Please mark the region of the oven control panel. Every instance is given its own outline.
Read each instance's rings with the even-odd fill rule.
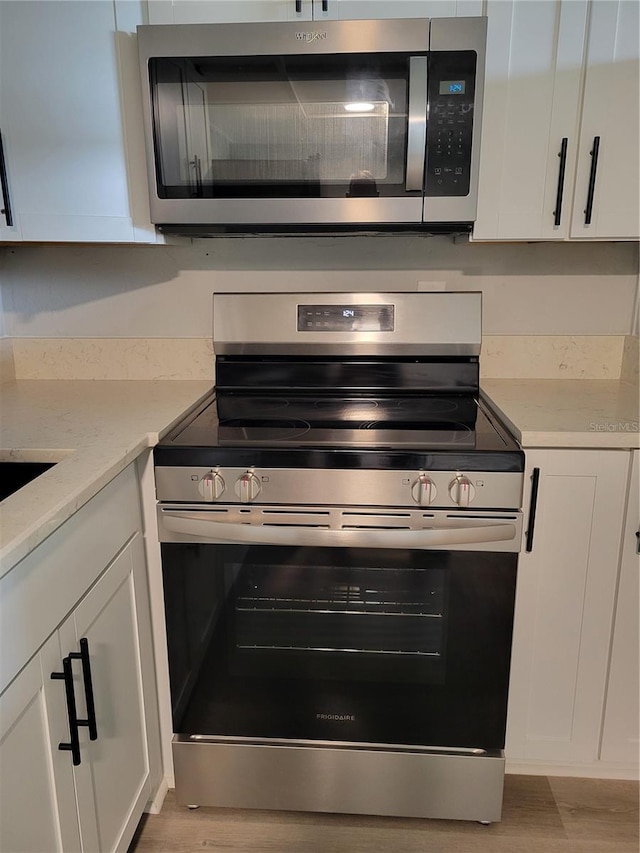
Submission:
[[[161,501],[171,501],[241,503],[319,505],[390,506],[414,509],[418,507],[448,509],[517,509],[521,507],[524,475],[520,472],[420,471],[389,470],[295,469],[228,468],[224,467],[201,468],[164,467],[155,468],[157,498]]]

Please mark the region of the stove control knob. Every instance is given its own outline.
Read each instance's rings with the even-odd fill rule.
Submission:
[[[450,496],[454,503],[461,507],[468,507],[475,497],[476,492],[475,488],[467,476],[459,475],[450,483],[449,490]]]
[[[427,506],[434,501],[437,493],[435,483],[425,474],[420,474],[411,487],[411,493],[414,501],[421,506]]]
[[[206,501],[215,501],[221,496],[225,488],[225,483],[222,477],[219,473],[211,471],[203,476],[198,483],[198,491]]]
[[[261,490],[261,486],[259,478],[251,472],[247,471],[238,478],[235,485],[235,491],[241,502],[248,503],[255,499]]]

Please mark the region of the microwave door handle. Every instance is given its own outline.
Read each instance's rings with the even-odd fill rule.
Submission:
[[[426,147],[428,90],[427,81],[427,56],[413,56],[409,60],[408,124],[406,162],[406,191],[422,191],[424,182],[425,156]]]
[[[202,517],[203,514],[162,510],[162,527],[171,532],[193,537],[238,544],[288,545],[296,546],[329,547],[423,548],[511,541],[516,538],[517,526],[509,522],[474,524],[468,522],[434,529],[414,530],[375,530],[369,529],[347,530],[336,530],[300,527],[266,527],[217,521],[213,518]]]

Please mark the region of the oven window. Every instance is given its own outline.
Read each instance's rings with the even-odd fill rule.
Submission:
[[[160,198],[325,197],[404,195],[409,57],[403,54],[379,55],[323,56],[321,71],[315,56],[229,58],[154,58],[148,62],[152,95],[158,193]]]
[[[178,734],[260,738],[289,738],[377,743],[503,748],[515,585],[516,554],[197,544],[162,544],[163,571],[174,729]]]
[[[230,612],[232,618],[230,660],[234,671],[249,675],[258,675],[267,671],[275,677],[431,681],[443,679],[445,658],[446,586],[447,575],[444,568],[428,568],[413,564],[410,553],[406,553],[394,566],[380,564],[375,551],[352,555],[349,567],[323,561],[324,549],[315,553],[312,565],[295,552],[282,554],[282,563],[258,562],[230,566],[236,581]]]

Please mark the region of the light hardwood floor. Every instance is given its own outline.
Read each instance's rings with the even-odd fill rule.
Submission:
[[[170,791],[160,815],[145,815],[128,853],[201,853],[206,850],[227,853],[639,853],[638,783],[626,781],[507,775],[506,779],[502,822],[485,827],[476,823],[301,813],[202,808],[192,811],[177,805]]]

